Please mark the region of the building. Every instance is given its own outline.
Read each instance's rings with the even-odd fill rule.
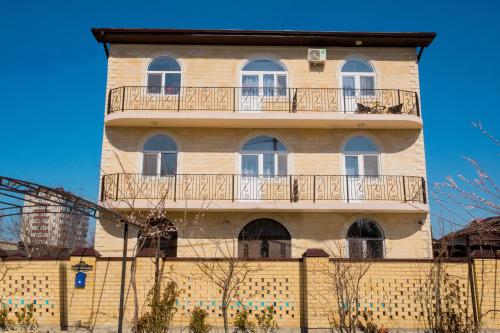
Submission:
[[[472,221],[462,229],[449,233],[434,241],[434,250],[435,256],[458,258],[466,258],[468,249],[473,258],[500,258],[500,216],[494,216],[482,219],[476,219]]]
[[[95,28],[92,32],[97,41],[103,44],[108,62],[101,168],[100,203],[123,211],[151,209],[164,201],[172,222],[205,211],[196,228],[180,227],[168,244],[169,256],[192,257],[197,254],[196,247],[208,246],[213,238],[234,242],[234,254],[244,257],[299,258],[307,248],[339,249],[345,257],[408,258],[431,258],[433,253],[426,189],[426,170],[418,63],[423,51],[434,39],[435,33],[370,33],[277,31],[129,29]],[[123,232],[118,225],[102,220],[97,223],[95,247],[103,256],[121,256]]]
[[[59,198],[51,195],[42,193],[37,197],[30,196],[23,202],[21,227],[19,229],[21,242],[25,245],[30,245],[37,246],[42,245],[55,248],[68,249],[73,249],[87,246],[87,236],[89,221],[88,216],[70,212],[68,206],[58,204]]]

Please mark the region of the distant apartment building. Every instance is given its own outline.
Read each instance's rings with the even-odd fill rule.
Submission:
[[[29,200],[25,200],[20,229],[20,237],[22,242],[32,244],[69,249],[85,247],[87,243],[87,236],[89,224],[89,217],[81,214],[70,212],[68,207],[57,204],[57,198],[42,194],[38,197],[29,197]]]
[[[360,33],[336,32],[133,29],[93,28],[95,40],[103,44],[108,60],[101,167],[100,203],[125,212],[135,209],[146,212],[162,200],[172,222],[202,209],[207,211],[197,230],[177,230],[168,246],[171,256],[192,257],[196,251],[192,244],[206,244],[210,238],[235,241],[234,254],[245,258],[299,258],[307,248],[326,248],[339,243],[348,258],[430,258],[432,254],[431,232],[427,199],[425,154],[418,65],[423,49],[433,41],[435,33]],[[95,248],[105,256],[121,256],[123,234],[119,225],[103,220],[97,223]]]

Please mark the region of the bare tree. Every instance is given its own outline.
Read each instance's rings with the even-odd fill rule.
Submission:
[[[242,303],[242,299],[243,295],[239,293],[240,288],[244,285],[251,274],[261,271],[263,267],[257,262],[248,260],[238,256],[237,234],[234,227],[233,223],[226,219],[224,220],[226,233],[222,235],[207,234],[202,228],[198,228],[206,242],[202,244],[194,244],[189,240],[190,245],[197,258],[196,264],[202,274],[216,285],[221,290],[220,298],[224,329],[226,333],[230,333],[230,326],[228,314],[228,310],[233,302],[237,300]]]
[[[322,270],[322,273],[327,276],[335,302],[335,306],[328,315],[328,319],[333,330],[340,333],[352,333],[357,332],[361,316],[358,306],[360,299],[360,288],[362,280],[372,266],[369,260],[352,261],[346,259],[346,253],[344,244],[340,242],[333,242],[327,245],[327,249],[332,259],[330,265]]]

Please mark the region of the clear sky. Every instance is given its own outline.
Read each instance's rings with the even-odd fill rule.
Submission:
[[[469,155],[479,160],[498,181],[500,170],[493,146],[470,125],[474,121],[482,121],[487,129],[500,137],[500,1],[439,1],[333,1],[259,1],[128,1],[35,1],[28,1],[4,1],[0,8],[0,63],[2,67],[0,74],[0,175],[24,179],[52,186],[60,186],[91,199],[97,200],[106,75],[106,60],[102,46],[95,41],[90,32],[91,27],[266,29],[350,31],[434,31],[439,34],[433,44],[425,50],[420,64],[422,109],[424,120],[429,184],[443,179],[447,175],[461,172],[468,168],[460,156]]]

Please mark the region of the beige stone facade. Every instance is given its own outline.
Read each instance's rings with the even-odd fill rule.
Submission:
[[[231,221],[232,236],[227,238],[235,239],[242,227],[254,217],[271,218],[285,226],[292,237],[292,258],[299,258],[305,249],[313,247],[325,248],[332,242],[345,242],[347,230],[357,219],[368,218],[376,222],[384,234],[384,258],[428,258],[432,256],[430,227],[425,189],[426,168],[422,122],[419,114],[378,115],[374,114],[347,114],[336,112],[229,112],[225,109],[161,111],[152,99],[133,110],[109,111],[114,102],[122,104],[128,91],[124,90],[118,102],[107,99],[101,161],[102,178],[101,201],[117,209],[127,209],[134,194],[124,199],[120,197],[125,191],[119,184],[135,173],[134,185],[143,170],[143,146],[154,134],[165,134],[174,140],[178,147],[177,176],[167,188],[179,197],[167,201],[166,208],[171,210],[171,220],[177,220],[184,210],[192,214],[204,212],[203,229],[207,239],[221,234],[228,229],[223,224]],[[374,89],[406,91],[417,96],[415,107],[419,108],[419,82],[417,56],[414,47],[325,47],[327,58],[322,66],[312,66],[307,59],[308,47],[296,46],[132,44],[111,43],[109,47],[107,92],[128,87],[147,86],[147,66],[158,56],[169,56],[177,60],[181,68],[181,87],[240,87],[242,83],[241,69],[248,62],[257,59],[272,59],[281,63],[287,71],[287,88],[342,88],[341,67],[350,59],[362,60],[374,68]],[[291,176],[285,180],[285,200],[263,200],[247,201],[234,199],[234,185],[242,171],[240,152],[244,143],[260,134],[277,138],[287,149],[287,175],[308,175],[307,199],[301,197],[302,182]],[[343,148],[348,140],[357,136],[367,137],[380,148],[378,174],[421,178],[417,186],[407,190],[409,177],[398,191],[381,177],[374,186],[384,191],[412,192],[393,198],[378,197],[373,200],[345,200],[345,193],[325,200],[317,200],[321,179],[312,175],[340,175],[336,180],[344,187],[346,173]],[[186,174],[224,175],[224,186],[233,186],[224,191],[224,200],[218,200],[216,194],[189,198],[182,196],[179,181]],[[120,228],[103,221],[97,225],[95,248],[104,256],[120,256],[122,244]],[[178,225],[178,257],[193,257],[193,243],[205,242],[200,232],[188,231]],[[154,205],[150,199],[136,196],[132,199],[134,208],[149,209]],[[179,105],[189,96],[179,93]],[[415,187],[421,200],[406,200],[415,196]],[[298,199],[292,200],[294,190],[298,192]],[[274,182],[268,192],[276,191]],[[122,174],[118,181],[115,174]]]

